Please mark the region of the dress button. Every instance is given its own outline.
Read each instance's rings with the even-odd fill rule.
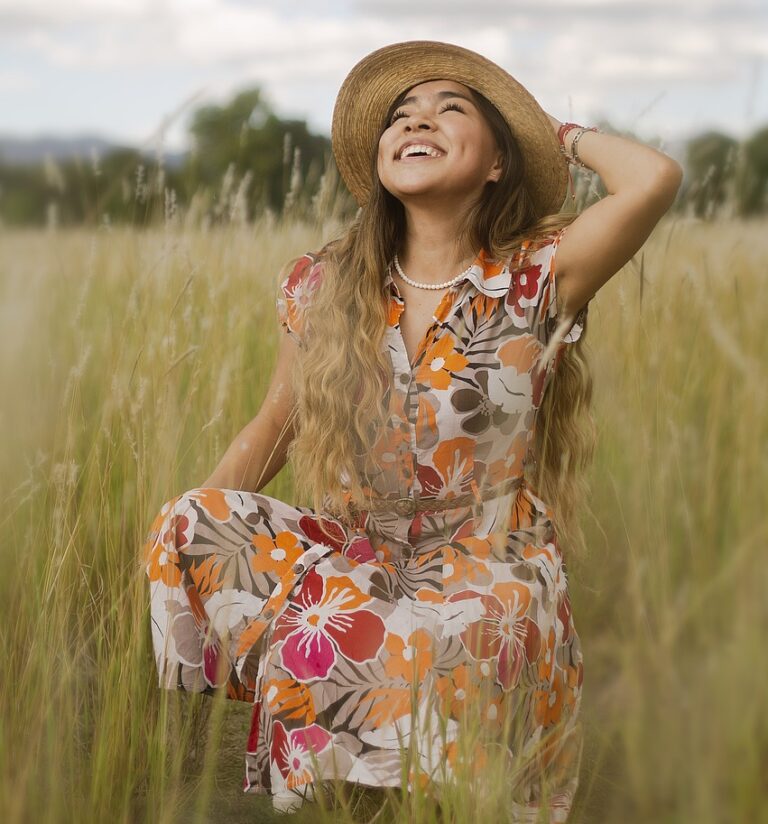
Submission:
[[[301,573],[304,569],[304,567],[302,563],[298,562],[297,563],[293,565],[293,572],[297,574]]]
[[[264,611],[264,612],[262,617],[267,621],[271,619],[274,615],[274,610],[273,608],[269,608]]]
[[[410,381],[410,376],[404,373],[400,375],[400,380],[403,385],[408,384]]]

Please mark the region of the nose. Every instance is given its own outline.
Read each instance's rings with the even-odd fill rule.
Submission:
[[[406,119],[405,129],[408,130],[413,129],[412,122],[417,123],[417,128],[422,129],[426,129],[428,130],[433,128],[432,122],[429,116],[421,114],[416,114]]]

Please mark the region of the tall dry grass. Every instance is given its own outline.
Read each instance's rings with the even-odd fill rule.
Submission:
[[[250,709],[246,704],[159,690],[151,650],[147,582],[138,556],[141,542],[160,503],[203,482],[236,432],[256,413],[268,383],[278,334],[274,302],[277,271],[288,258],[316,247],[337,228],[333,221],[232,220],[214,228],[175,213],[155,230],[114,228],[3,232],[0,250],[2,281],[2,522],[0,736],[0,815],[4,822],[229,822],[273,820],[270,801],[240,791]],[[695,221],[680,216],[661,222],[643,249],[594,299],[589,330],[600,444],[590,480],[594,491],[584,522],[592,553],[568,569],[574,619],[584,650],[585,675],[582,717],[587,733],[581,780],[572,822],[685,823],[768,821],[768,715],[766,711],[768,602],[768,437],[765,272],[768,244],[765,222]],[[342,787],[334,804],[301,812],[296,821],[501,821],[507,808],[504,775],[491,773],[481,797],[460,781],[437,805],[427,795],[361,792]],[[262,491],[292,501],[289,466]]]

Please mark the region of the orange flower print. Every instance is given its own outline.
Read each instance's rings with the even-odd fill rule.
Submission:
[[[251,565],[254,572],[264,572],[275,570],[281,578],[304,552],[303,548],[295,533],[288,531],[282,531],[277,533],[274,539],[264,534],[254,534],[251,540],[256,552],[251,558]]]
[[[216,519],[220,521],[225,521],[229,519],[231,515],[231,508],[227,502],[224,490],[216,488],[201,488],[194,491],[190,496],[200,503],[202,507]]]
[[[399,322],[399,319],[405,307],[403,303],[400,303],[394,295],[390,295],[388,306],[388,325],[392,327],[396,326]]]
[[[541,352],[541,344],[531,336],[517,336],[511,338],[501,345],[497,352],[497,357],[504,367],[514,367],[518,373],[527,373],[534,367]]]
[[[545,636],[542,636],[542,641],[541,652],[538,663],[538,675],[541,682],[549,683],[551,679],[556,645],[556,633],[554,627],[550,627],[549,633]]]
[[[469,537],[464,539],[467,544],[472,547],[477,546],[478,553],[467,554],[459,551],[451,545],[447,545],[442,548],[443,561],[442,578],[444,585],[465,583],[463,582],[480,583],[485,582],[489,577],[488,566],[482,562],[481,557],[487,557],[489,549],[487,541]]]
[[[385,647],[390,654],[385,663],[386,674],[393,678],[401,678],[412,684],[415,678],[420,683],[432,666],[432,652],[433,640],[430,634],[424,630],[418,630],[409,635],[407,644],[400,635],[393,633],[388,633],[385,643]]]
[[[445,753],[446,761],[455,772],[458,769],[465,770],[469,770],[473,775],[477,775],[487,767],[488,759],[486,751],[481,742],[474,742],[471,753],[464,752],[457,741],[449,741],[445,749]]]
[[[416,373],[417,382],[428,385],[435,389],[448,389],[451,384],[451,372],[458,372],[465,368],[469,362],[465,356],[455,351],[456,340],[450,332],[446,332],[430,346]]]
[[[463,664],[454,668],[449,676],[443,676],[438,678],[436,686],[441,703],[443,713],[457,719],[461,718],[465,711],[468,704],[472,704],[476,692],[468,665]]]
[[[433,453],[432,465],[419,466],[418,477],[423,489],[423,496],[449,499],[464,494],[470,490],[473,477],[474,439],[467,437],[458,437],[442,441]]]
[[[549,689],[538,689],[535,694],[535,716],[538,722],[545,727],[552,726],[560,720],[564,702],[565,686],[562,671],[557,667]]]

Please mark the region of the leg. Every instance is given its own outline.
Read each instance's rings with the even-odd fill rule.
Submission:
[[[250,619],[258,615],[289,564],[306,549],[296,526],[303,513],[269,496],[232,490],[194,489],[165,502],[154,520],[144,545],[144,560],[150,583],[152,634],[160,687],[210,693],[224,687],[228,698],[252,703],[255,697],[257,649],[238,659],[236,651],[240,634]]]

